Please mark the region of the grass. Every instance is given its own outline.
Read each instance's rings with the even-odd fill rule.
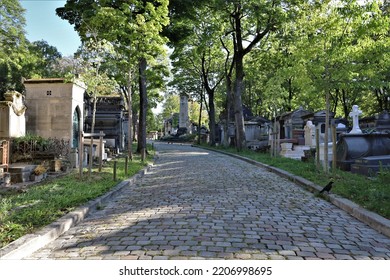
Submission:
[[[239,152],[232,148],[216,147],[215,149],[239,155],[262,163],[282,169],[291,173],[309,180],[321,186],[325,186],[328,181],[332,178],[334,182],[332,192],[352,201],[368,210],[372,211],[388,219],[390,218],[390,171],[382,169],[380,174],[376,177],[368,177],[361,175],[343,171],[337,169],[327,174],[323,172],[321,168],[317,168],[313,161],[306,162],[282,157],[271,157],[270,154],[254,152],[250,150],[246,150]]]
[[[49,224],[81,205],[106,193],[120,181],[132,176],[142,169],[152,160],[153,153],[152,151],[145,162],[141,162],[139,156],[135,155],[133,161],[128,164],[128,176],[125,175],[125,158],[118,159],[117,168],[117,181],[113,181],[113,162],[106,163],[101,173],[99,173],[94,170],[90,177],[86,171],[80,180],[77,170],[63,177],[48,180],[29,188],[22,192],[16,193],[5,193],[0,196],[0,248],[28,233],[32,233]]]

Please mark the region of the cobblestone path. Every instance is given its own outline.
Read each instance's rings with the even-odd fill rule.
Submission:
[[[186,145],[170,145],[162,143],[156,145],[160,155],[153,168],[135,185],[127,187],[100,208],[92,211],[84,221],[45,247],[31,255],[26,259],[206,259],[390,259],[390,239],[365,225],[338,208],[306,191],[293,183],[265,170],[228,156],[199,149]]]

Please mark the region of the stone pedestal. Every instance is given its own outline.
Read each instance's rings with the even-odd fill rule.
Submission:
[[[284,157],[289,157],[289,158],[293,157],[294,153],[293,149],[292,151],[293,144],[291,143],[281,143],[281,148],[280,155]]]
[[[319,150],[320,161],[323,166],[325,166],[325,144],[323,143],[321,143],[319,147],[320,152]],[[329,166],[333,159],[333,145],[332,143],[328,143],[328,164]]]

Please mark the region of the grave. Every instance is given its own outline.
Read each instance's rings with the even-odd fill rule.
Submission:
[[[310,112],[301,107],[296,110],[291,112],[285,113],[275,118],[277,122],[278,120],[280,127],[280,136],[281,142],[292,142],[298,145],[304,145],[304,128],[305,122],[303,118],[304,116],[309,114]]]
[[[384,112],[377,117],[376,125],[379,129],[375,132],[363,134],[359,126],[358,119],[362,112],[356,107],[354,107],[350,115],[353,119],[353,128],[350,133],[341,135],[337,145],[336,163],[339,168],[346,171],[350,171],[367,175],[372,175],[379,171],[381,165],[386,167],[388,164],[388,157],[390,157],[390,134],[388,128],[390,128],[390,119],[387,112]]]
[[[246,143],[247,147],[253,150],[261,150],[265,148],[265,147],[269,145],[268,140],[269,136],[268,136],[270,124],[269,120],[263,117],[257,116],[259,117],[253,117],[249,120],[244,122],[245,130]]]
[[[310,149],[310,146],[305,145],[305,123],[304,116],[310,114],[311,112],[304,109],[301,107],[296,110],[291,112],[285,113],[275,118],[278,123],[276,127],[280,127],[279,132],[279,139],[281,149],[280,154],[281,156],[300,160],[304,155],[304,151]]]

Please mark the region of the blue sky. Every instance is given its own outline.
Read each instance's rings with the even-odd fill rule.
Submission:
[[[64,56],[72,55],[77,49],[80,44],[79,36],[76,31],[74,31],[73,26],[68,23],[68,21],[63,20],[55,14],[55,9],[59,7],[63,7],[66,1],[56,0],[20,0],[21,5],[25,9],[26,27],[27,37],[29,41],[45,40],[51,45],[56,47],[60,53]]]

